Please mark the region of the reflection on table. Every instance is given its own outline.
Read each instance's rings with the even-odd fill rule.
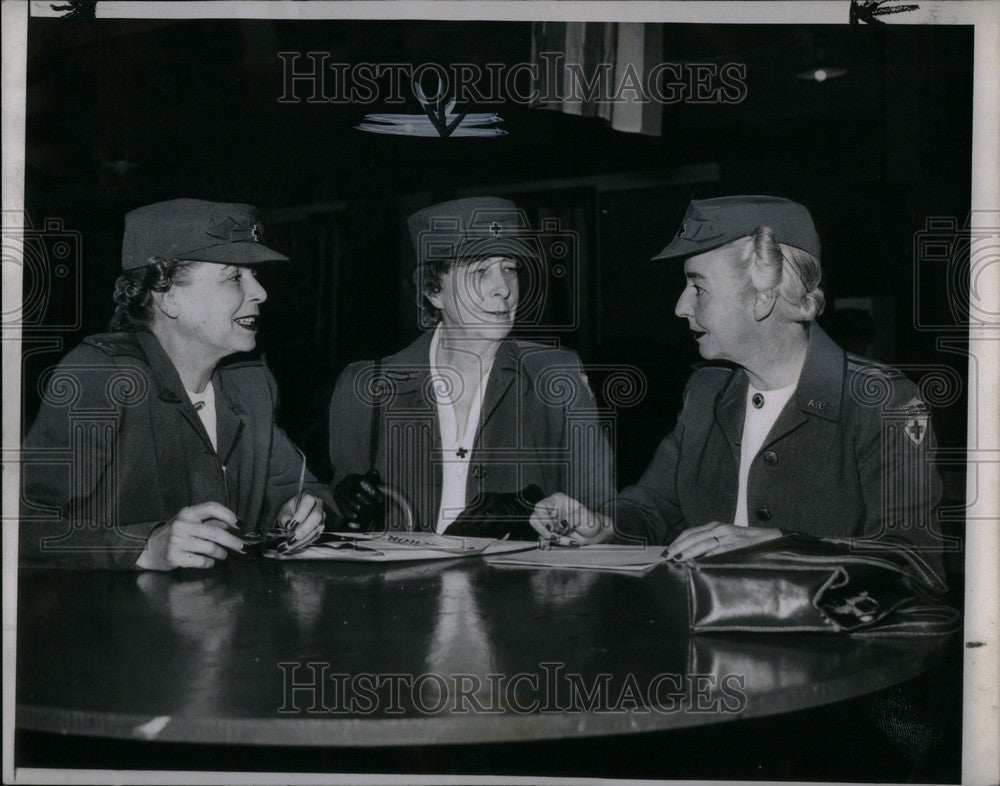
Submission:
[[[360,746],[524,740],[677,728],[793,711],[869,693],[919,674],[940,651],[941,641],[859,639],[831,636],[689,636],[682,568],[665,564],[644,575],[490,566],[477,559],[386,566],[234,558],[209,573],[128,573],[25,570],[20,575],[18,650],[18,726],[28,729],[121,738],[200,742]]]

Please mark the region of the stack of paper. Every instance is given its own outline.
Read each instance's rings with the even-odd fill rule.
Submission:
[[[509,566],[563,568],[590,570],[641,572],[648,571],[665,560],[663,547],[655,547],[620,545],[594,545],[575,548],[567,547],[536,548],[530,551],[492,556],[486,560],[490,565]]]
[[[392,562],[449,559],[530,549],[535,548],[536,544],[529,542],[512,542],[496,539],[465,537],[454,537],[422,532],[387,532],[374,534],[326,533],[314,544],[298,552],[286,555],[272,550],[263,552],[266,557],[284,560],[325,560],[363,562]]]

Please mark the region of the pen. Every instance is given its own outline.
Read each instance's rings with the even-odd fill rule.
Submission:
[[[299,506],[303,492],[306,469],[306,456],[296,446],[296,450],[301,458],[301,464],[296,497],[295,498],[295,505],[296,513]]]
[[[302,451],[295,447],[295,449],[301,458],[300,472],[295,500],[293,516],[293,524],[288,531],[289,536],[297,528],[298,522],[296,518],[304,489],[304,483],[306,468],[306,457]]]

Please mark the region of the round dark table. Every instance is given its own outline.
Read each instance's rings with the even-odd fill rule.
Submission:
[[[790,712],[856,697],[909,679],[927,669],[942,647],[941,641],[858,639],[830,636],[689,636],[682,568],[664,564],[643,575],[491,566],[479,559],[380,566],[325,562],[280,562],[264,559],[233,558],[209,572],[143,573],[24,569],[19,574],[16,726],[28,730],[121,739],[230,744],[345,746],[456,744],[596,736],[679,728]]]

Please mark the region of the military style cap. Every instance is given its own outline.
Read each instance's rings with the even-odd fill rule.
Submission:
[[[470,262],[476,259],[492,256],[507,256],[517,259],[538,256],[537,237],[531,230],[525,213],[510,200],[494,197],[473,197],[439,203],[420,210],[409,217],[408,226],[418,266],[431,261]]]
[[[776,241],[802,250],[820,260],[820,242],[808,210],[800,204],[783,198],[767,196],[731,196],[691,201],[681,227],[667,246],[652,259],[659,260],[692,256],[718,248],[737,239],[751,235],[760,225],[772,228]]]
[[[149,265],[152,258],[176,259],[244,265],[288,261],[287,257],[260,243],[263,231],[256,207],[246,204],[219,203],[192,199],[177,199],[140,207],[126,214],[122,252],[123,271]]]

